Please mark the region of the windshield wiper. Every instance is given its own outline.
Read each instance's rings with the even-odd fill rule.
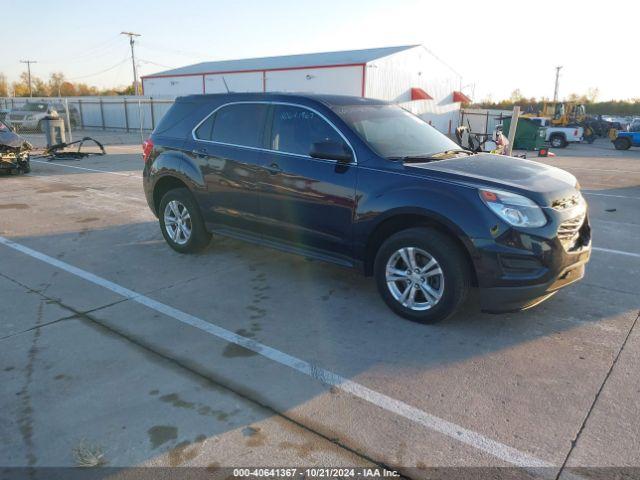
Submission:
[[[451,149],[440,152],[439,152],[429,155],[428,159],[436,159],[440,158],[444,156],[463,153],[469,155],[474,155],[474,152],[464,149]]]
[[[430,154],[417,155],[413,155],[397,157],[389,157],[390,160],[401,161],[407,163],[418,163],[438,160],[448,155],[460,154],[462,153],[473,156],[474,152],[464,149],[451,149],[447,150]]]

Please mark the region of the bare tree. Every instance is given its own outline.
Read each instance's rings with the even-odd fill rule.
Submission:
[[[6,77],[3,73],[0,73],[0,97],[7,97],[9,94],[9,84]]]
[[[61,96],[61,89],[62,85],[65,81],[65,75],[61,72],[52,72],[50,76],[48,83],[51,94],[54,95]]]

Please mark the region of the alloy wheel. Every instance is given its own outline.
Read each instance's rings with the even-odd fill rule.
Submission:
[[[444,277],[442,269],[436,259],[424,250],[414,247],[403,247],[392,254],[387,262],[385,271],[387,286],[394,299],[406,308],[416,311],[423,311],[434,307],[440,300],[444,292]]]
[[[164,219],[165,229],[172,241],[179,245],[185,245],[189,240],[192,233],[192,225],[191,216],[185,205],[176,200],[171,200],[166,206],[164,212]]]

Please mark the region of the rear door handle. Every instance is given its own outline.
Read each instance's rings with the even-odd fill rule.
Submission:
[[[266,168],[268,169],[270,174],[275,175],[273,174],[281,173],[282,171],[281,167],[275,162],[273,162]]]

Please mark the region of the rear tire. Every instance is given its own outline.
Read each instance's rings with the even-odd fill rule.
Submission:
[[[627,138],[616,138],[613,142],[614,146],[616,150],[627,150],[631,147],[631,143],[629,139]]]
[[[189,190],[185,188],[178,188],[167,191],[161,200],[158,214],[162,235],[171,248],[180,253],[196,253],[202,250],[210,243],[211,235],[206,229],[200,210]]]
[[[470,265],[460,248],[447,236],[435,230],[427,228],[411,228],[394,234],[384,242],[377,252],[374,267],[374,274],[378,289],[384,301],[392,311],[406,319],[420,323],[429,324],[445,320],[454,314],[463,304],[470,288]],[[413,252],[415,262],[409,257],[409,263],[414,263],[414,271],[404,260],[403,252]],[[395,279],[404,276],[407,280]],[[435,266],[429,267],[431,262],[435,262]],[[439,270],[441,274],[433,274]],[[407,297],[403,304],[403,297]],[[414,294],[411,288],[416,289]]]

